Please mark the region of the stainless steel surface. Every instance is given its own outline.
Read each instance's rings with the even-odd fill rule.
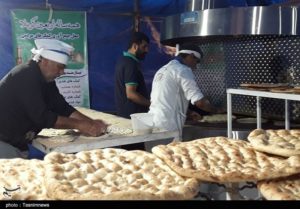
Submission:
[[[261,129],[261,97],[257,96],[256,98],[257,102],[257,118],[256,116],[257,120],[257,129]]]
[[[300,38],[299,7],[295,6],[300,1],[290,1],[289,4],[284,5],[220,8],[220,3],[225,1],[192,1],[187,1],[186,11],[188,12],[167,17],[162,26],[161,43],[169,45],[180,44],[186,42],[191,42],[196,43],[201,47],[204,52],[204,58],[195,72],[196,81],[204,94],[217,106],[226,106],[226,88],[238,88],[240,83],[273,83],[288,82],[291,86],[300,85]],[[284,118],[284,101],[280,101],[267,98],[262,98],[261,103],[262,113],[262,117],[279,120]],[[237,96],[232,99],[232,112],[252,116],[256,116],[256,102],[255,98]],[[300,103],[292,101],[289,105],[292,120],[296,121],[300,121]]]
[[[215,71],[211,69],[203,69],[195,71],[194,72],[195,78],[202,92],[214,105],[219,106],[225,106],[225,95],[226,89],[225,74],[225,70],[220,69]]]
[[[232,127],[232,96],[231,94],[227,94],[227,135],[230,139],[232,136],[232,131],[231,133]]]
[[[285,99],[285,128],[288,130],[290,130],[290,109],[289,100]]]
[[[207,9],[211,9],[215,8],[216,7],[214,6],[223,1],[224,3],[224,0],[187,0],[185,11],[187,12],[190,11],[194,11]]]
[[[204,95],[208,97],[216,106],[221,106],[226,107],[226,88],[238,88],[241,83],[288,83],[293,86],[300,86],[300,36],[285,36],[263,35],[261,36],[243,36],[235,37],[219,36],[218,39],[208,37],[196,43],[200,46],[204,53],[204,57],[198,66],[198,68],[194,73],[197,82]],[[262,112],[262,117],[270,119],[284,120],[284,101],[267,98],[262,98],[261,102]],[[236,95],[232,100],[232,112],[235,114],[241,114],[256,117],[256,99],[253,97]],[[300,102],[290,101],[290,116],[292,121],[299,121],[300,117]]]
[[[207,36],[213,36],[228,35],[232,36],[243,35],[268,35],[272,34],[281,35],[300,35],[300,28],[299,17],[300,13],[298,7],[264,6],[258,6],[256,7],[240,7],[226,8],[210,9],[188,12],[167,17],[163,23],[161,37],[161,41],[163,44],[172,45],[182,42],[200,39]]]

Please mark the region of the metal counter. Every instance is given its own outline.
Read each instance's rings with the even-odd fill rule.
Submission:
[[[257,100],[257,127],[258,129],[262,128],[261,123],[261,114],[262,116],[261,109],[261,105],[260,101],[262,97],[278,99],[281,99],[285,101],[285,129],[289,130],[290,128],[290,120],[289,105],[289,101],[291,100],[296,101],[300,101],[300,99],[299,94],[283,93],[275,93],[266,91],[262,91],[243,89],[227,89],[227,108],[228,120],[227,118],[228,124],[228,138],[232,137],[232,95],[238,95],[255,96]]]

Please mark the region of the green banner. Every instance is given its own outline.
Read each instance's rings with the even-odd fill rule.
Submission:
[[[11,10],[11,15],[12,21],[14,54],[15,56],[16,64],[26,63],[31,59],[32,55],[30,50],[35,47],[34,40],[39,38],[56,39],[63,41],[71,45],[75,48],[74,52],[71,56],[68,64],[65,70],[65,74],[56,79],[56,83],[61,93],[69,104],[76,106],[90,107],[89,96],[87,47],[86,12],[57,11],[43,10],[29,10],[18,9],[14,10]]]

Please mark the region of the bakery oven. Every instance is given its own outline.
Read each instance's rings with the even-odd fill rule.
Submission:
[[[162,27],[161,42],[164,44],[173,46],[187,42],[192,42],[198,44],[204,52],[204,57],[195,72],[196,81],[204,94],[215,106],[226,107],[226,88],[238,88],[241,83],[287,83],[292,86],[300,85],[300,26],[299,7],[287,4],[283,5],[248,7],[237,7],[223,8],[222,0],[206,1],[188,1],[185,13],[170,16],[165,19]],[[262,117],[270,121],[280,121],[284,120],[284,101],[267,98],[262,98],[261,102],[262,112]],[[242,115],[246,117],[256,117],[256,97],[235,95],[232,101],[232,110],[233,114]],[[300,118],[300,102],[290,101],[290,117],[293,122],[299,122]],[[220,125],[214,124],[210,124],[212,128]],[[226,129],[226,124],[221,127]]]

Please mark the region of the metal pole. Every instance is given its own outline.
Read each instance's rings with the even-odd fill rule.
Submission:
[[[139,1],[140,0],[134,0],[134,31],[137,32],[139,31],[140,15],[139,2]]]
[[[257,129],[261,129],[261,102],[260,104],[261,99],[258,95],[257,98]]]
[[[227,134],[228,138],[232,138],[232,95],[229,93],[227,93],[227,129],[228,133]]]
[[[285,100],[285,129],[288,130],[290,129],[290,121],[289,106],[289,100]]]

